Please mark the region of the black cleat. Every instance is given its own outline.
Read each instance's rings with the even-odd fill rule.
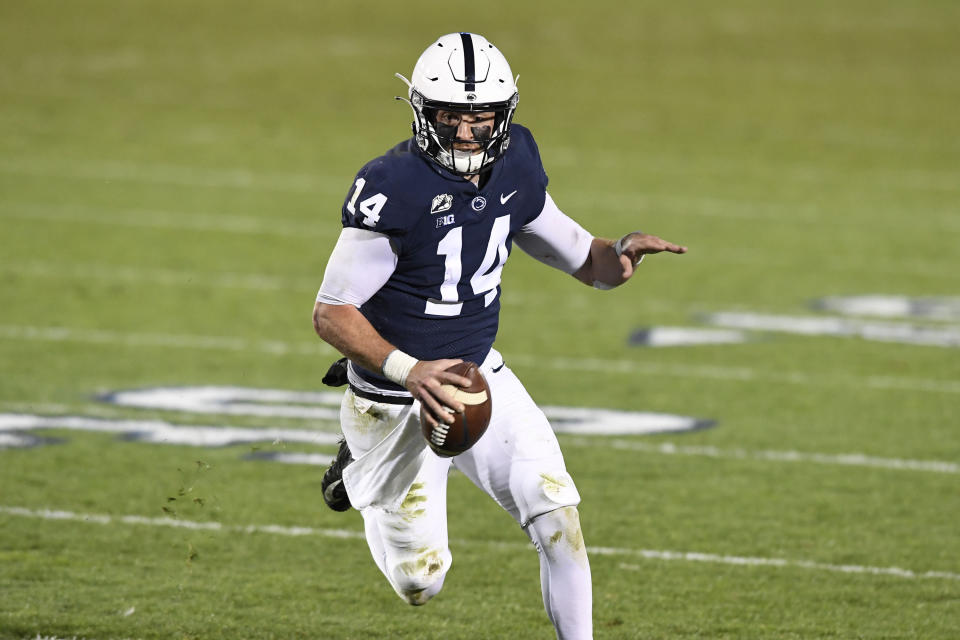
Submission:
[[[328,507],[335,511],[342,512],[351,508],[351,504],[342,480],[342,474],[345,467],[354,461],[345,439],[340,439],[339,449],[336,457],[329,468],[324,473],[321,485],[324,501]]]

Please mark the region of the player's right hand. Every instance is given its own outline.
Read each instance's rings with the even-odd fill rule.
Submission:
[[[446,371],[450,367],[463,361],[459,359],[444,359],[431,361],[422,360],[417,362],[410,371],[405,382],[405,386],[415,399],[419,400],[426,410],[428,421],[453,423],[453,416],[443,408],[448,407],[455,412],[461,412],[465,409],[461,403],[454,400],[447,392],[442,389],[442,385],[453,385],[459,387],[466,387],[470,385],[470,380],[463,376]]]

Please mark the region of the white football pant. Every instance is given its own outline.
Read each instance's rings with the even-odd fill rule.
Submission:
[[[375,561],[399,596],[413,605],[424,604],[440,590],[452,560],[448,544],[446,509],[447,476],[452,465],[498,503],[524,528],[540,554],[544,604],[560,639],[591,638],[591,601],[590,572],[577,513],[580,496],[566,468],[557,439],[546,418],[495,349],[480,367],[489,385],[493,403],[489,429],[473,448],[453,458],[441,458],[430,452],[397,510],[387,510],[375,507],[361,508],[368,544]],[[349,388],[342,401],[340,422],[353,457],[358,459],[405,421],[414,421],[418,431],[420,402],[404,405],[375,402],[355,395]]]

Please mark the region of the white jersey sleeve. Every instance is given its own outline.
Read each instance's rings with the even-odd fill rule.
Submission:
[[[372,297],[387,281],[395,270],[398,260],[388,236],[377,232],[356,228],[346,227],[342,231],[337,243],[329,258],[322,283],[317,296],[317,301],[327,304],[338,305],[350,304],[359,307]]]
[[[532,257],[545,264],[571,274],[581,267],[587,261],[593,236],[580,225],[561,211],[547,192],[541,214],[519,230],[514,239],[515,244]]]

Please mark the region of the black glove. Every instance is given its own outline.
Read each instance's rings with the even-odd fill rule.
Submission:
[[[322,379],[323,384],[333,387],[339,387],[348,384],[347,369],[347,365],[348,359],[345,357],[338,360],[332,364],[325,375]]]

